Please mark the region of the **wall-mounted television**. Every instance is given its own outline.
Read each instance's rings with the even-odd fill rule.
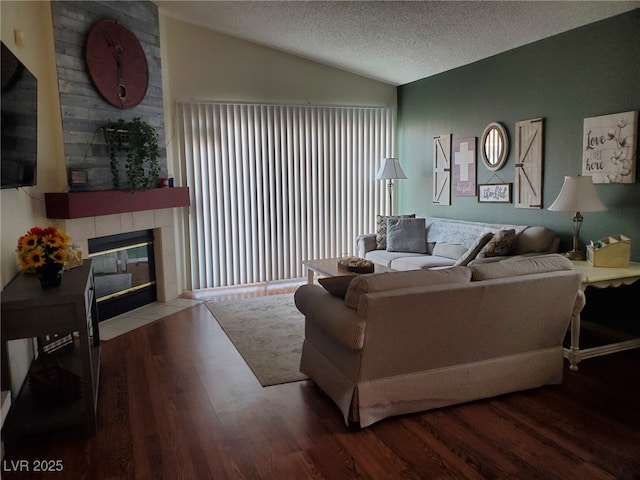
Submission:
[[[10,50],[4,43],[1,42],[1,88],[0,99],[1,121],[0,125],[1,133],[1,149],[0,166],[1,188],[13,188],[25,186],[32,186],[36,184],[37,156],[37,79]]]

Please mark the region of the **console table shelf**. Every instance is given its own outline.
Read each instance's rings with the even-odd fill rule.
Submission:
[[[49,430],[84,424],[90,432],[95,430],[100,363],[100,343],[92,264],[92,260],[85,260],[81,267],[64,272],[61,287],[42,289],[36,275],[20,274],[4,289],[2,296],[2,342],[23,338],[41,337],[51,334],[74,334],[74,344],[52,353],[65,369],[81,377],[80,388],[81,394],[75,400],[57,405],[42,404],[34,396],[29,380],[33,365],[9,411],[3,430],[7,435],[16,436],[29,435]]]

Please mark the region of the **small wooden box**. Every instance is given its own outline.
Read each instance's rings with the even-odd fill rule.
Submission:
[[[75,245],[72,245],[68,252],[68,257],[65,266],[66,270],[73,268],[79,267],[83,265],[82,253],[81,248]]]
[[[592,266],[597,267],[601,267],[622,268],[629,267],[630,263],[630,239],[623,235],[617,235],[601,238],[596,244],[600,243],[604,245],[599,248],[595,248],[589,244],[587,247],[587,259]]]

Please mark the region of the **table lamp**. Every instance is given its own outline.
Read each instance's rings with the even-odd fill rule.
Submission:
[[[575,212],[572,218],[573,224],[573,249],[565,254],[570,260],[584,260],[585,256],[583,252],[579,250],[579,234],[583,219],[580,212],[603,211],[607,209],[599,198],[592,180],[592,176],[565,176],[563,185],[557,198],[548,209],[551,211],[560,211]]]

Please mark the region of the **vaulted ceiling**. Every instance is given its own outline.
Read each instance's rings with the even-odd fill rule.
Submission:
[[[640,1],[359,1],[215,1],[157,0],[156,4],[165,15],[218,32],[262,45],[394,85],[400,85],[434,75],[572,29],[640,7]]]

